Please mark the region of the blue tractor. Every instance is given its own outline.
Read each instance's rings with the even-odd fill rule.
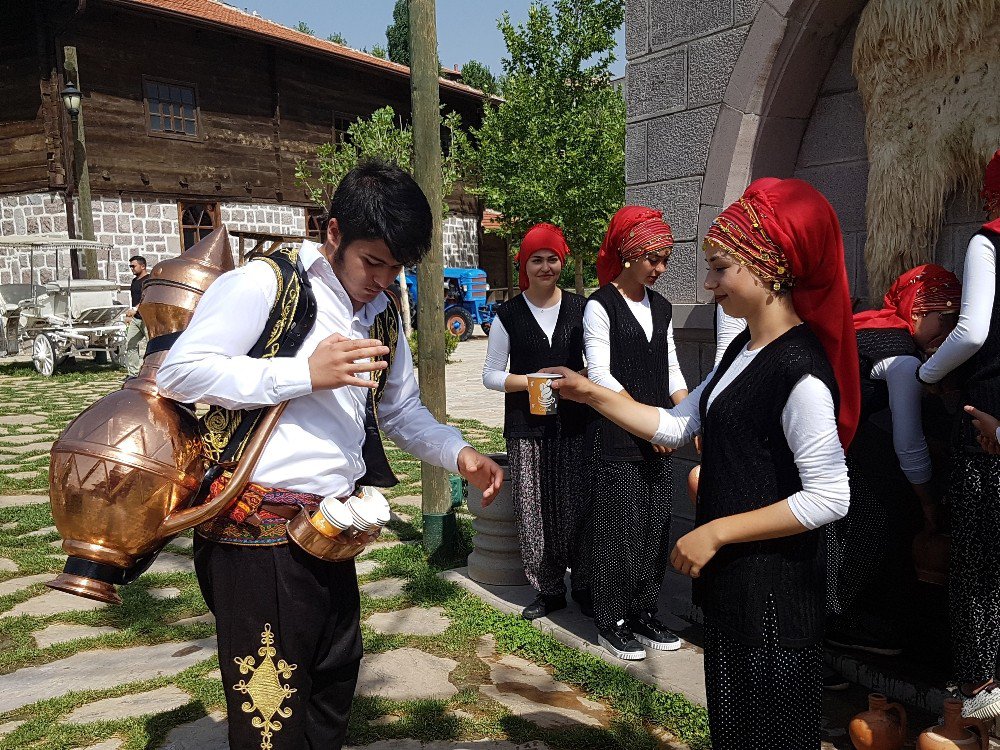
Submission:
[[[489,286],[485,271],[477,268],[463,268],[445,267],[444,272],[444,311],[446,328],[463,342],[472,336],[474,325],[479,325],[486,335],[496,314],[496,305],[488,301]],[[411,306],[411,316],[415,326],[418,301],[418,290],[416,268],[407,269],[406,276]]]

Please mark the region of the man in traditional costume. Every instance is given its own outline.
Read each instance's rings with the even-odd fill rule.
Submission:
[[[417,264],[430,248],[432,216],[427,200],[413,179],[398,167],[370,161],[353,169],[339,185],[331,203],[326,240],[322,245],[310,242],[257,259],[217,279],[204,295],[187,330],[176,340],[156,379],[164,394],[180,401],[211,404],[202,430],[207,452],[223,469],[237,461],[265,406],[288,402],[245,489],[227,513],[197,528],[194,550],[196,571],[204,597],[216,617],[220,668],[228,706],[230,748],[336,749],[343,745],[362,652],[358,589],[353,560],[335,563],[315,558],[287,539],[285,524],[303,508],[313,511],[323,497],[349,498],[359,485],[393,481],[379,437],[378,428],[419,459],[460,473],[481,490],[488,504],[503,479],[499,466],[467,445],[457,430],[437,422],[420,402],[409,351],[395,306],[384,293],[403,265]],[[224,471],[210,490],[219,493],[230,475]]]

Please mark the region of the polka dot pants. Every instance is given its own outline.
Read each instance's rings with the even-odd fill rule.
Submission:
[[[706,619],[704,652],[709,721],[713,750],[819,750],[822,700],[822,653],[820,645],[796,649],[782,647],[778,642],[777,615],[772,601],[765,612],[764,645],[748,646]]]
[[[997,675],[1000,644],[1000,568],[997,564],[997,550],[1000,531],[1000,457],[958,452],[954,456],[952,481],[949,493],[952,523],[952,542],[949,578],[949,592],[956,676],[962,682],[984,680]]]
[[[655,613],[669,555],[672,485],[672,462],[668,456],[657,456],[642,463],[609,462],[596,459],[593,505],[593,594],[596,625],[609,628],[620,620],[646,612]]]
[[[567,567],[573,568],[572,585],[575,590],[590,587],[589,573],[582,561],[581,526],[588,515],[589,493],[583,436],[540,439],[508,439],[507,443],[511,474],[513,499],[521,553],[526,576],[532,586],[542,594],[556,596],[565,593],[564,577]]]

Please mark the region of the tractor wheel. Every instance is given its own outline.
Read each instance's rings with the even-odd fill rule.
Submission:
[[[462,308],[456,308],[446,311],[446,329],[454,335],[464,342],[471,338],[474,325],[473,321],[469,313]]]

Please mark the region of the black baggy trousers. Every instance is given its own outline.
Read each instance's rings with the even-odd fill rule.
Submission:
[[[196,535],[194,549],[196,571],[203,596],[216,618],[220,667],[227,703],[231,750],[258,750],[263,746],[279,750],[339,750],[344,742],[362,654],[359,593],[353,560],[336,563],[316,559],[294,544],[256,547],[213,542]]]

